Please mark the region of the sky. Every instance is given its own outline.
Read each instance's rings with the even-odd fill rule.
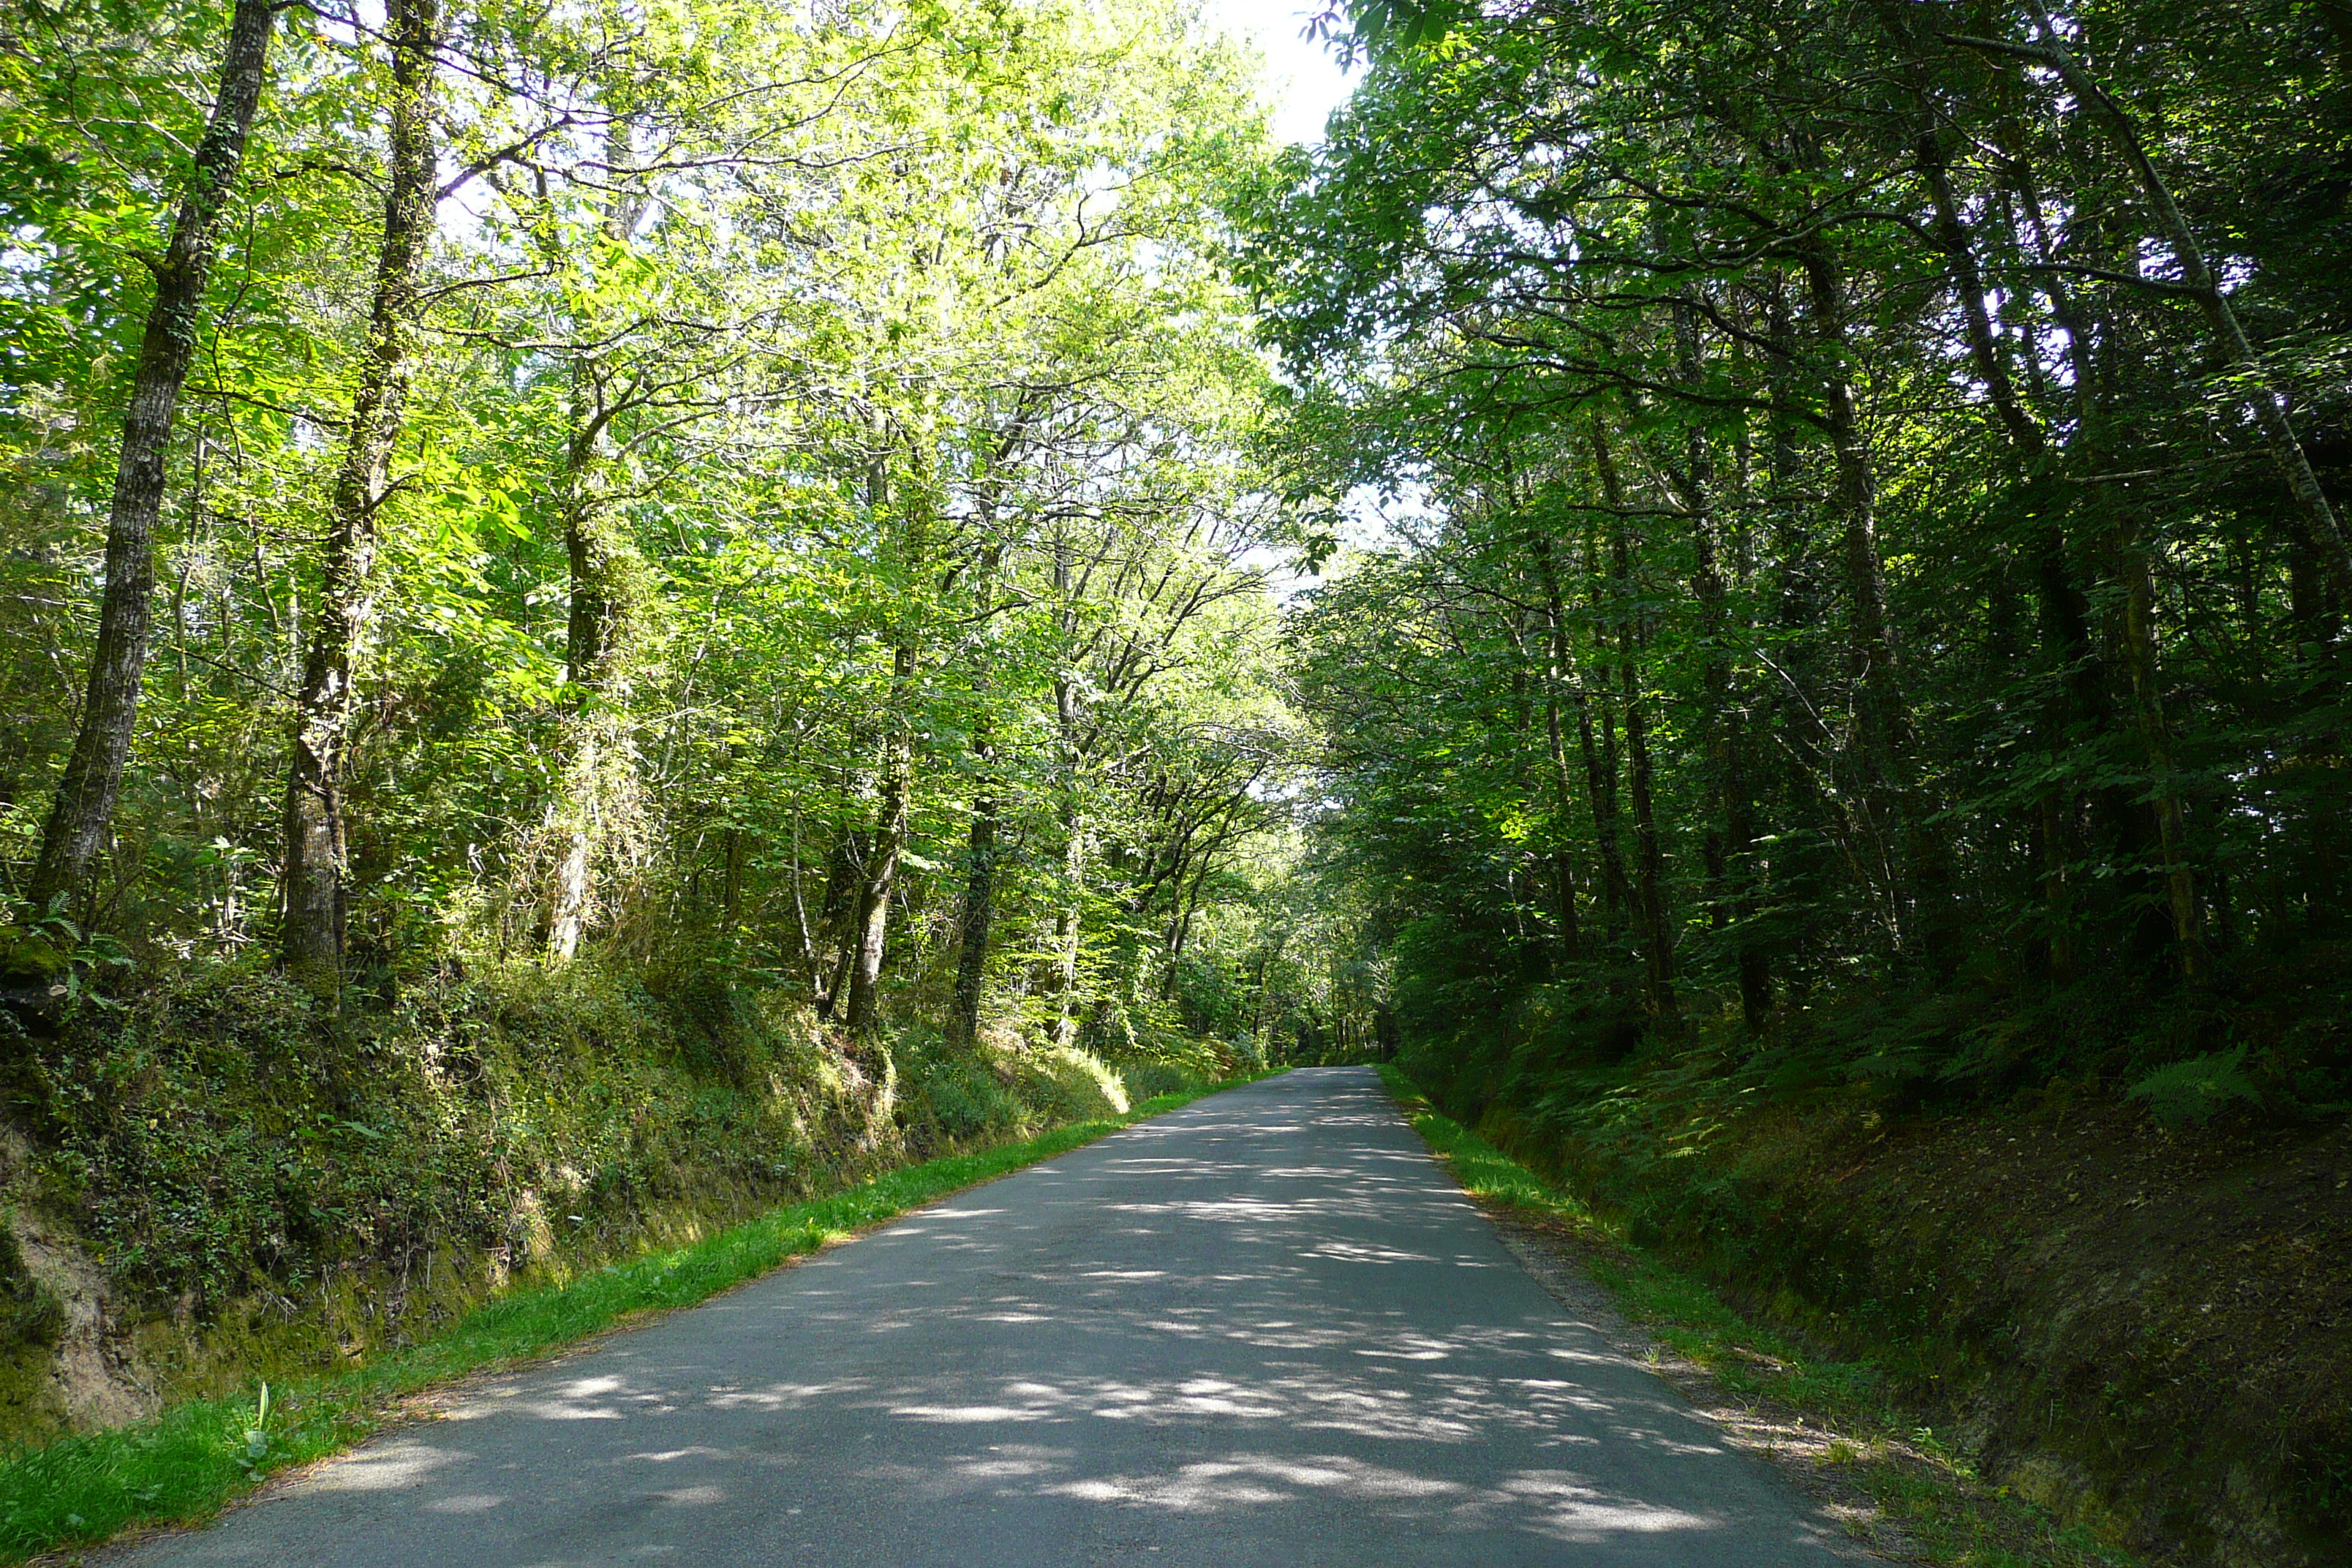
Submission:
[[[1327,115],[1348,95],[1349,83],[1321,43],[1300,37],[1307,16],[1321,7],[1296,0],[1201,0],[1201,15],[1210,27],[1254,41],[1265,58],[1268,97],[1275,106],[1273,129],[1277,139],[1288,142],[1319,142]]]
[[[1272,130],[1278,141],[1319,142],[1328,114],[1348,96],[1351,83],[1322,43],[1301,37],[1307,16],[1320,7],[1296,0],[1199,0],[1202,19],[1210,28],[1254,42],[1265,60],[1265,93],[1274,109]],[[1288,551],[1264,548],[1244,563],[1265,571],[1276,598],[1286,606],[1318,579],[1300,568]],[[1352,523],[1346,533],[1351,542],[1387,531],[1367,520],[1377,509],[1377,499],[1368,491],[1349,497],[1344,509]]]

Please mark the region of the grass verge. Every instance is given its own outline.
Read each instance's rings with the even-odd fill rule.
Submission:
[[[275,1472],[326,1457],[363,1438],[393,1418],[403,1397],[462,1375],[540,1356],[646,1312],[691,1306],[817,1248],[947,1194],[1080,1147],[1113,1131],[1250,1079],[1238,1079],[1201,1091],[1157,1096],[1118,1117],[1068,1124],[1029,1140],[901,1168],[824,1198],[776,1210],[677,1251],[648,1254],[561,1285],[521,1289],[473,1312],[431,1341],[394,1352],[362,1369],[277,1387],[227,1398],[192,1400],[131,1426],[73,1436],[0,1459],[0,1562],[19,1562],[37,1552],[101,1542],[133,1525],[194,1522],[209,1516]]]
[[[1842,1509],[1856,1536],[1900,1548],[1904,1556],[1959,1568],[2137,1568],[2141,1560],[2101,1541],[2088,1522],[2063,1522],[2008,1489],[1988,1486],[1936,1433],[1893,1400],[1885,1376],[1871,1361],[1838,1361],[1732,1309],[1709,1284],[1639,1247],[1575,1194],[1553,1186],[1464,1126],[1438,1112],[1400,1068],[1384,1064],[1378,1070],[1413,1127],[1474,1199],[1532,1224],[1579,1262],[1659,1349],[1658,1363],[1683,1363],[1713,1386],[1703,1391],[1765,1417],[1749,1428],[1780,1436],[1742,1445],[1764,1448],[1817,1495],[1867,1499],[1867,1510]]]

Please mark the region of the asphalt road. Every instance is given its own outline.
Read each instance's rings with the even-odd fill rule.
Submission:
[[[408,1427],[273,1490],[206,1530],[154,1540],[106,1559],[110,1564],[443,1568],[670,1563],[716,1568],[1048,1565],[1562,1564],[1655,1568],[1819,1568],[1856,1555],[1764,1464],[1728,1448],[1669,1389],[1572,1319],[1520,1268],[1402,1122],[1369,1069],[1305,1069],[1214,1097],[955,1198],[698,1308],[467,1394],[448,1420]]]

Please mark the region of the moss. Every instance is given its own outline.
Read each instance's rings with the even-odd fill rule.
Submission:
[[[1907,1116],[1873,1084],[1826,1087],[1776,1100],[1741,1089],[1706,1044],[1654,1057],[1604,1084],[1558,1078],[1551,1094],[1475,1102],[1455,1082],[1456,1108],[1489,1139],[1563,1183],[1633,1241],[1702,1274],[1753,1315],[1878,1368],[1923,1420],[1966,1434],[1969,1456],[2096,1536],[2229,1564],[2351,1562],[2326,1460],[2352,1430],[2352,1268],[2351,1135],[2341,1124],[2239,1121],[2168,1131],[2137,1108],[2063,1081],[2008,1104]]]
[[[556,973],[531,964],[406,977],[388,1000],[327,1017],[307,994],[258,963],[177,964],[112,1005],[78,1007],[54,1037],[31,1042],[37,1114],[15,1189],[77,1235],[102,1267],[152,1374],[170,1398],[360,1363],[438,1331],[496,1293],[521,1282],[557,1282],[656,1246],[684,1247],[781,1203],[828,1193],[896,1165],[1126,1111],[1129,1097],[1117,1071],[1090,1055],[994,1038],[958,1054],[921,1029],[854,1046],[776,994],[727,988],[705,974],[580,962]],[[55,1422],[0,1387],[0,1441],[46,1432]],[[0,1319],[16,1310],[0,1268]]]
[[[66,1320],[62,1305],[30,1274],[12,1228],[0,1223],[0,1346],[44,1347],[54,1344],[62,1332]]]
[[[0,1222],[0,1433],[47,1434],[61,1426],[62,1415],[48,1380],[51,1350],[62,1335],[66,1323],[64,1306],[27,1269],[12,1228]]]
[[[395,1413],[404,1395],[479,1368],[530,1358],[646,1311],[683,1307],[931,1199],[1082,1145],[1133,1121],[1175,1108],[1172,1097],[1145,1102],[1125,1116],[1064,1126],[1038,1137],[890,1171],[814,1201],[772,1209],[739,1225],[695,1231],[614,1264],[506,1291],[459,1315],[420,1342],[375,1358],[363,1353],[276,1380],[267,1415],[253,1379],[226,1385],[213,1396],[177,1401],[149,1421],[0,1454],[0,1561],[11,1562],[62,1545],[100,1542],[121,1528],[147,1521],[198,1521],[272,1473],[327,1456],[365,1436]],[[331,1291],[334,1307],[362,1321],[375,1290],[357,1287]]]

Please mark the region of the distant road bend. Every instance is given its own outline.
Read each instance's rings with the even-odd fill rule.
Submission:
[[[569,1568],[592,1564],[861,1568],[1050,1568],[1054,1564],[1580,1566],[1643,1568],[1811,1568],[1864,1559],[1762,1463],[1729,1448],[1668,1389],[1573,1319],[1522,1269],[1427,1153],[1367,1068],[1306,1069],[1219,1095],[941,1204],[689,1311],[473,1391],[447,1420],[403,1429],[278,1488],[205,1530],[155,1539],[106,1559],[117,1568],[239,1564],[342,1568]]]

